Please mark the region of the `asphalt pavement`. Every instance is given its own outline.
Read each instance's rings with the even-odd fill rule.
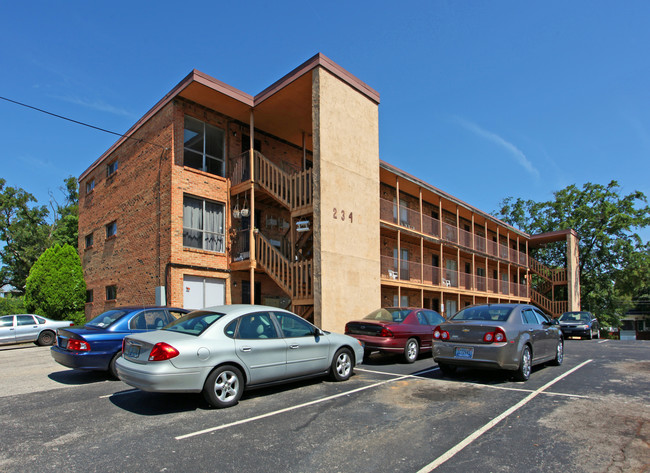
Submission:
[[[0,348],[0,471],[13,472],[228,471],[347,472],[517,472],[524,471],[551,472],[650,471],[650,341],[567,340],[563,365],[536,367],[527,383],[516,382],[506,373],[460,369],[454,378],[444,378],[428,354],[411,364],[403,364],[398,357],[371,355],[348,382],[338,383],[320,379],[246,392],[237,406],[222,410],[210,409],[200,395],[144,393],[104,374],[70,370],[53,362],[48,347],[27,345]]]

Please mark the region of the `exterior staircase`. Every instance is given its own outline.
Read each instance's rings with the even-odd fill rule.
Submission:
[[[308,247],[314,230],[310,228],[310,232],[301,233],[295,244],[293,251],[286,235],[282,238],[280,249],[273,245],[267,237],[257,230],[254,232],[256,264],[285,292],[292,298],[292,310],[305,318],[313,317],[313,264],[312,249]],[[252,159],[253,173],[250,172],[251,157],[250,151],[246,151],[236,158],[232,164],[231,187],[235,193],[239,192],[238,186],[242,184],[241,190],[247,188],[243,184],[250,180],[252,174],[254,183],[277,203],[291,212],[293,217],[310,214],[313,210],[313,200],[312,169],[288,172],[268,159],[258,151],[254,151]],[[292,254],[300,253],[299,257],[293,258]]]
[[[556,285],[567,285],[567,272],[565,268],[559,269],[549,268],[533,258],[529,256],[529,266],[531,273],[537,276],[539,280],[535,287],[531,287],[531,301],[538,306],[556,318],[568,310],[568,301],[556,301],[553,299],[554,289]],[[552,296],[549,299],[548,295]]]

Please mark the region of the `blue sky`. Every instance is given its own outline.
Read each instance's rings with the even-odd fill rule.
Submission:
[[[319,51],[380,92],[380,158],[489,213],[496,210],[501,199],[510,196],[536,200],[551,199],[552,192],[573,184],[619,182],[624,193],[639,190],[650,196],[650,2],[642,1],[490,1],[362,2],[334,0],[320,4],[302,1],[274,2],[86,2],[69,1],[1,2],[0,23],[0,95],[122,134],[194,67],[253,96]],[[44,204],[69,175],[78,176],[115,141],[116,137],[0,101],[1,176],[9,185],[24,188]]]

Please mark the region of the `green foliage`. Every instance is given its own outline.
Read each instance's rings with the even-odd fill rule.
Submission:
[[[70,176],[65,181],[65,188],[60,188],[64,194],[65,200],[62,205],[58,204],[51,194],[51,204],[53,208],[55,217],[52,234],[53,238],[53,242],[61,245],[68,244],[76,248],[78,247],[78,183],[75,177]]]
[[[612,180],[607,186],[587,183],[580,189],[573,185],[554,193],[554,199],[546,202],[537,202],[509,197],[503,200],[498,214],[506,222],[531,234],[573,229],[577,232],[579,239],[579,251],[582,309],[590,311],[597,315],[602,325],[619,326],[619,317],[631,306],[623,301],[630,300],[648,284],[648,247],[635,231],[650,225],[650,211],[645,194],[635,191],[627,195],[621,195],[618,183]],[[566,252],[564,244],[552,244],[545,247],[531,251],[532,256],[550,267],[566,267]]]
[[[28,311],[37,313],[56,320],[67,320],[84,310],[86,288],[80,259],[76,251],[72,246],[55,244],[54,246],[46,250],[31,268],[27,281],[25,296],[25,305]]]
[[[8,296],[0,298],[0,315],[7,315],[25,313],[28,311],[25,309],[24,298],[21,296],[17,297],[13,296]]]
[[[0,248],[0,284],[9,284],[17,289],[20,293],[24,293],[27,276],[31,267],[45,249],[55,243],[62,245],[68,244],[77,249],[78,243],[78,187],[77,179],[71,176],[65,180],[65,187],[61,188],[64,198],[63,204],[58,204],[52,194],[50,205],[53,213],[48,212],[47,207],[34,205],[36,201],[32,195],[21,189],[5,186],[6,181],[0,178],[0,242],[5,243]],[[47,222],[48,215],[52,220],[51,224]]]
[[[0,278],[2,285],[9,284],[22,293],[24,290],[27,277],[30,268],[42,253],[49,245],[49,226],[45,220],[48,214],[47,208],[43,206],[30,206],[36,201],[34,197],[23,190],[5,186],[6,181],[0,178],[0,241],[5,242],[0,252]]]

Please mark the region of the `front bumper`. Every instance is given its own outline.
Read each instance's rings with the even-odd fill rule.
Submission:
[[[563,337],[589,337],[590,334],[592,330],[588,328],[586,329],[574,327],[561,327],[561,332],[562,330]]]

